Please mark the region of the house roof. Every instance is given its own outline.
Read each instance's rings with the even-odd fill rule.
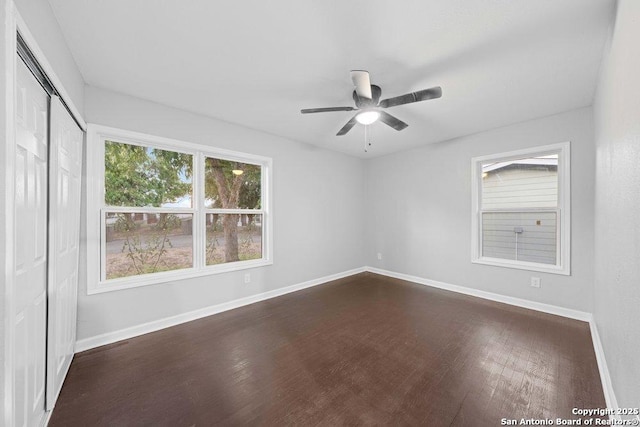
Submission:
[[[515,165],[523,165],[538,166],[542,165],[555,166],[557,167],[558,163],[558,155],[550,155],[548,156],[543,156],[532,158],[520,159],[516,159],[508,161],[489,163],[482,165],[482,169],[483,173],[494,171]]]

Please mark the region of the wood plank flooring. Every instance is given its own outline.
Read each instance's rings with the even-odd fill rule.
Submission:
[[[372,274],[365,273],[82,353],[76,355],[49,426],[81,426],[348,425],[497,426],[502,418],[572,418],[571,408],[600,408],[605,404],[588,324]]]

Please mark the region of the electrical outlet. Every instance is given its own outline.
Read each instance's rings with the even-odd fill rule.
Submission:
[[[244,278],[244,283],[246,284],[251,282],[251,274],[249,273],[245,273]]]
[[[377,258],[378,260],[382,260],[382,255],[381,253],[377,253]]]
[[[538,288],[542,287],[541,286],[541,278],[537,277],[531,277],[531,287]]]

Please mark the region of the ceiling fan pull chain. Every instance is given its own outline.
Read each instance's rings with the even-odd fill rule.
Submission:
[[[370,125],[364,125],[365,130],[364,147],[364,152],[368,152],[368,147],[372,145],[370,138],[370,131],[369,129]]]
[[[364,137],[364,152],[368,152],[369,137],[368,135],[369,125],[364,125]]]

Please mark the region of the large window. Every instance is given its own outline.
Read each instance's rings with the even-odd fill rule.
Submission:
[[[473,176],[472,261],[478,263],[570,275],[569,176],[569,165],[570,161],[569,142],[541,147],[475,158],[472,161]]]
[[[146,135],[98,126],[90,125],[88,131],[88,183],[87,214],[89,293],[120,289],[215,273],[271,264],[269,192],[270,159]]]

